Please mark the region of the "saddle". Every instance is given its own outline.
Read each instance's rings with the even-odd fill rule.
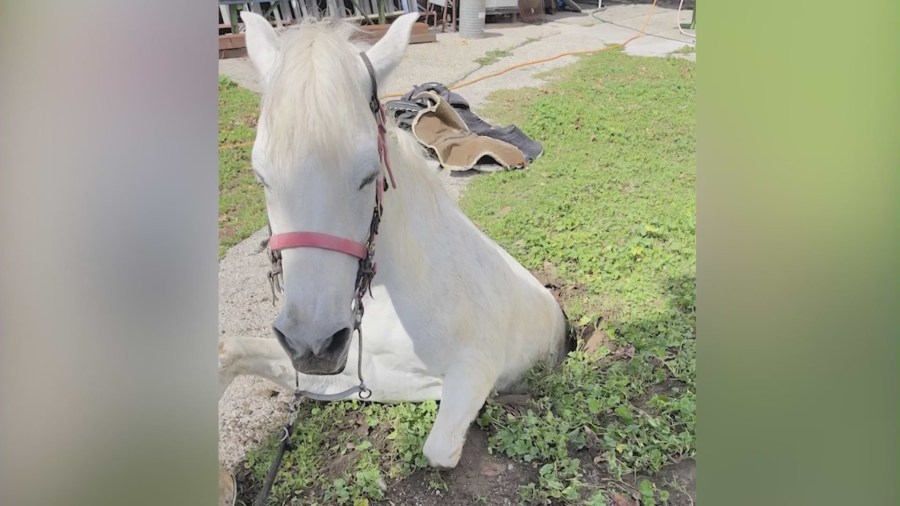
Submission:
[[[451,170],[468,170],[474,168],[484,171],[490,171],[524,167],[543,153],[543,147],[514,125],[498,128],[491,125],[470,110],[468,102],[460,95],[450,91],[440,83],[431,82],[415,87],[400,99],[385,103],[386,112],[393,115],[400,127],[412,132],[419,142],[430,149],[442,166]]]

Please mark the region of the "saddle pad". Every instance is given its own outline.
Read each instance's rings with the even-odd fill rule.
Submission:
[[[521,168],[526,165],[525,157],[517,147],[500,140],[476,134],[470,131],[463,120],[449,103],[436,93],[429,90],[415,96],[415,100],[426,99],[431,105],[422,109],[416,116],[412,123],[412,133],[420,143],[434,151],[442,166],[453,171],[462,171],[469,170],[478,165],[479,170],[483,170],[484,166],[478,162],[487,157],[504,169]]]

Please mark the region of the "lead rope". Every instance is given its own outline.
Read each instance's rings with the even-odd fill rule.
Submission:
[[[296,385],[294,395],[292,400],[287,424],[283,429],[284,434],[281,440],[277,451],[261,489],[253,503],[253,506],[265,506],[283,457],[286,452],[294,449],[290,439],[302,399],[302,395],[299,389],[299,376],[295,377]]]

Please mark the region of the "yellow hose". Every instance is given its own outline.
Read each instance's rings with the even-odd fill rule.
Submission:
[[[547,62],[567,56],[573,55],[597,53],[611,49],[624,47],[634,40],[646,34],[645,30],[658,0],[654,0],[645,17],[641,28],[637,34],[620,44],[616,44],[598,49],[575,51],[566,52],[550,57],[542,59],[530,61],[518,64],[497,72],[490,74],[468,81],[451,86],[447,89],[454,90],[479,82],[483,80],[501,75],[516,69],[528,66]],[[384,99],[396,98],[404,95],[406,93],[396,93],[381,97]]]

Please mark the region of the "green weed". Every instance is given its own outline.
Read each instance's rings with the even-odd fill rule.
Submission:
[[[392,406],[351,401],[338,403],[303,403],[297,418],[302,421],[302,430],[295,431],[291,441],[296,449],[286,453],[270,498],[270,504],[280,504],[294,500],[304,504],[323,504],[356,505],[362,500],[380,500],[384,498],[387,480],[399,478],[427,465],[421,450],[437,411],[437,404],[433,401],[416,404],[401,404]],[[248,453],[245,465],[260,482],[264,479],[279,439],[274,435],[266,444]],[[434,487],[440,488],[442,483],[434,479]]]
[[[669,492],[664,490],[660,490],[650,481],[644,478],[639,485],[639,491],[641,498],[641,504],[648,506],[657,506],[657,504],[664,504],[668,502]]]
[[[501,59],[502,58],[512,56],[512,52],[505,50],[490,50],[483,56],[476,59],[475,62],[483,66],[489,65]]]
[[[439,471],[434,470],[430,473],[429,480],[429,488],[434,491],[441,492],[447,491],[449,487],[442,477]]]
[[[609,503],[604,492],[602,491],[598,491],[591,495],[586,502],[586,506],[608,506]]]

